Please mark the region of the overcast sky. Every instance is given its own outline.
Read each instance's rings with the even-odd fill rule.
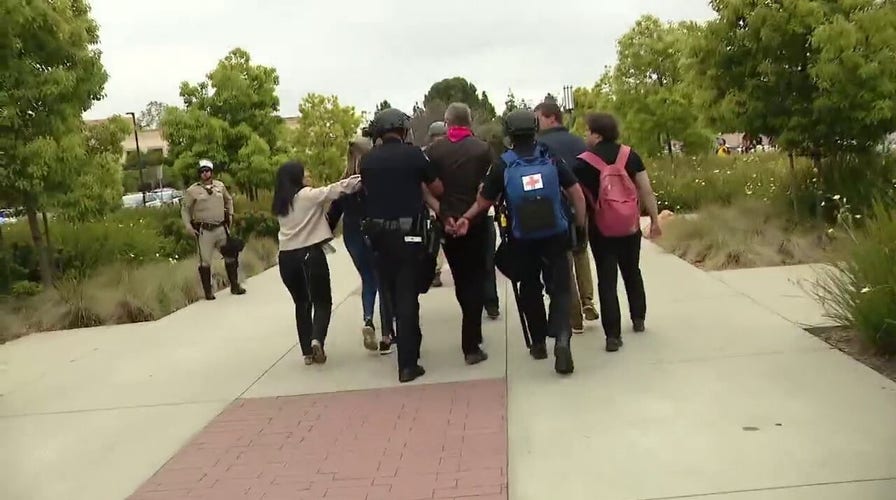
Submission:
[[[614,2],[603,0],[459,0],[452,2],[384,0],[361,1],[329,0],[92,0],[93,14],[100,26],[102,57],[110,78],[106,86],[106,98],[86,113],[88,119],[141,110],[151,99],[179,105],[178,88],[181,81],[199,82],[230,49],[239,46],[249,51],[254,62],[275,67],[280,75],[281,116],[296,115],[299,99],[308,92],[334,94],[360,111],[371,110],[384,98],[408,112],[415,101],[420,101],[432,83],[446,77],[464,76],[487,93],[500,112],[508,89],[531,102],[538,102],[548,91],[560,96],[564,85],[592,85],[615,56],[615,40],[628,29],[640,15],[651,13],[664,20],[705,19],[713,15],[706,0],[630,0]]]

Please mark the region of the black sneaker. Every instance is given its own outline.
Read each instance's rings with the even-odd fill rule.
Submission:
[[[486,306],[485,309],[487,315],[490,319],[495,320],[499,318],[500,316],[500,311],[498,306]]]
[[[538,344],[532,346],[529,350],[531,356],[536,360],[542,360],[547,359],[548,356],[545,344]]]
[[[559,374],[567,375],[573,373],[574,369],[574,365],[570,347],[568,344],[558,344],[554,346],[555,366],[555,371]]]
[[[392,353],[394,349],[394,345],[393,340],[391,336],[384,336],[379,343],[379,355],[388,355]]]
[[[367,319],[362,329],[363,344],[365,348],[370,351],[377,351],[377,343],[375,337],[376,330],[372,320],[371,319]]]
[[[633,320],[633,327],[634,331],[639,333],[644,332],[645,332],[646,328],[645,327],[645,321],[643,320]]]
[[[606,342],[606,352],[616,352],[622,347],[623,343],[622,339],[618,337],[607,337]]]
[[[425,374],[425,370],[422,366],[418,365],[416,367],[407,369],[403,369],[399,371],[399,383],[405,383],[410,382],[424,375]]]
[[[488,356],[486,352],[480,349],[479,351],[474,353],[465,355],[465,363],[468,365],[475,365],[487,360]]]

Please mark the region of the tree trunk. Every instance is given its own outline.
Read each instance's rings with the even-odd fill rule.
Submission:
[[[791,182],[791,192],[792,204],[795,218],[799,217],[798,201],[797,186],[797,179],[795,167],[795,160],[793,152],[788,153],[789,161],[790,172]]]
[[[41,212],[43,225],[44,234],[47,248],[50,255],[53,255],[51,238],[49,230],[48,218],[46,212]]]
[[[812,158],[813,164],[818,182],[818,189],[816,190],[815,203],[816,218],[820,221],[824,219],[822,208],[822,203],[826,194],[825,179],[822,170],[821,158],[819,154],[813,151]]]
[[[671,138],[671,136],[667,131],[666,136],[666,143],[667,151],[671,161],[674,163],[673,150]]]
[[[53,281],[53,277],[48,250],[44,242],[38,218],[37,210],[34,206],[33,201],[26,204],[26,213],[34,247],[38,254],[41,279],[42,284],[48,288],[52,286]]]

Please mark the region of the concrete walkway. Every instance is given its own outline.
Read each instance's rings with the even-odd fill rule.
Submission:
[[[646,244],[642,259],[650,304],[647,334],[625,333],[626,346],[617,354],[604,353],[599,325],[574,338],[575,375],[564,379],[553,373],[551,361],[532,361],[525,352],[513,303],[503,282],[502,320],[484,323],[488,361],[475,367],[464,366],[459,347],[460,316],[450,285],[422,297],[425,378],[398,389],[394,356],[369,355],[360,345],[358,279],[343,249],[331,256],[335,306],[326,366],[304,367],[296,350],[292,306],[275,269],[249,280],[244,298],[223,293],[215,303],[199,303],[154,323],[29,336],[0,347],[0,478],[5,500],[160,498],[464,498],[653,500],[679,498],[802,500],[854,498],[892,500],[896,493],[896,385],[811,336],[780,314],[722,281]],[[506,425],[506,442],[494,433]]]

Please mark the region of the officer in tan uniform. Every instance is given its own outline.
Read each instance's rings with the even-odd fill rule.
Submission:
[[[198,171],[201,180],[189,186],[185,191],[182,203],[182,218],[188,232],[194,235],[197,239],[200,262],[199,272],[206,300],[215,300],[211,279],[211,262],[216,251],[220,252],[221,247],[227,242],[229,228],[233,214],[233,199],[222,182],[213,179],[213,163],[207,159],[199,160]],[[232,294],[241,295],[247,291],[239,285],[238,258],[225,258],[225,267]]]

